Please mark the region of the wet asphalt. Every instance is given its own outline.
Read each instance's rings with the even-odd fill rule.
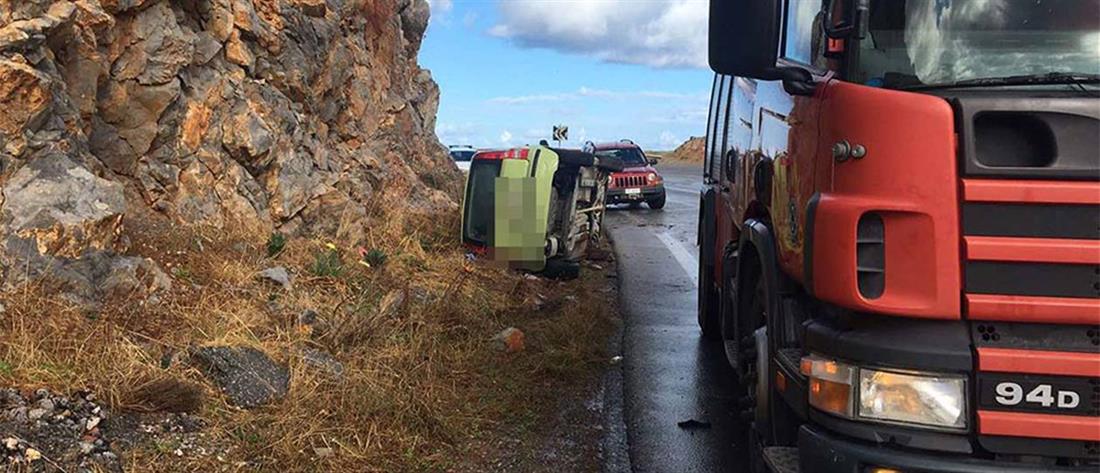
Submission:
[[[719,345],[702,340],[696,320],[696,289],[698,249],[696,245],[696,227],[701,170],[696,165],[667,165],[658,167],[665,180],[668,198],[664,210],[620,207],[609,211],[605,221],[619,261],[620,296],[624,322],[621,342],[614,345],[623,357],[618,369],[610,372],[605,380],[606,411],[608,427],[605,442],[605,471],[662,472],[744,472],[744,454],[739,447],[743,443],[744,425],[738,414],[738,391]],[[679,423],[694,420],[700,424],[681,428]]]

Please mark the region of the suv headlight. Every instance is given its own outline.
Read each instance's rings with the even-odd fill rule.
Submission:
[[[819,410],[855,420],[880,421],[938,428],[963,429],[967,428],[966,387],[965,378],[945,374],[914,372],[898,372],[859,367],[816,356],[809,356],[802,359],[802,370],[809,378],[809,403]]]

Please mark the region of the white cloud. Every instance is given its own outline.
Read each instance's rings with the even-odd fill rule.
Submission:
[[[669,131],[663,131],[660,135],[659,140],[660,150],[670,150],[674,149],[685,141],[681,139],[676,135]]]
[[[581,87],[577,91],[571,92],[547,94],[539,94],[519,96],[506,96],[491,98],[487,102],[492,104],[517,105],[532,103],[557,102],[569,100],[588,99],[626,100],[642,98],[703,101],[707,100],[708,93],[687,94],[683,93],[659,91],[615,91],[599,89],[593,89],[586,87]]]
[[[468,28],[474,27],[478,20],[478,14],[473,11],[468,11],[463,17],[462,21],[464,26]]]
[[[453,0],[427,0],[431,8],[432,13],[440,13],[440,14],[448,12],[453,9]]]
[[[637,64],[655,67],[675,67],[706,68],[708,0],[566,0],[556,1],[534,0],[502,0],[497,2],[501,20],[489,29],[490,35],[509,39],[524,47],[545,48],[570,53],[592,56],[607,62]]]
[[[513,137],[512,133],[508,130],[504,130],[500,136],[500,142],[505,145],[510,145],[512,141]]]

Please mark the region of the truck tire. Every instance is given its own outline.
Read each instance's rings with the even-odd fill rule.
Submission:
[[[666,194],[662,193],[658,197],[651,199],[646,202],[649,208],[656,210],[662,209],[665,205],[666,201]]]
[[[720,339],[721,331],[719,316],[719,308],[720,304],[718,291],[714,290],[713,278],[714,270],[713,266],[707,265],[700,259],[699,270],[699,280],[697,302],[697,316],[702,335],[705,339],[716,340]]]
[[[699,247],[699,269],[697,303],[697,320],[704,338],[712,340],[719,340],[721,335],[720,318],[720,294],[715,288],[714,276],[716,265],[713,239],[715,231],[711,204],[712,200],[703,196],[700,200],[697,233],[697,243]]]
[[[792,432],[797,432],[798,418],[771,384],[772,375],[777,368],[773,356],[772,341],[768,330],[770,317],[781,317],[783,314],[771,314],[769,308],[778,307],[778,303],[773,299],[779,297],[778,288],[769,287],[768,279],[762,256],[753,248],[746,248],[748,254],[740,259],[735,283],[737,290],[736,299],[737,309],[731,322],[737,324],[736,332],[739,339],[736,370],[745,393],[741,403],[752,412],[744,412],[744,417],[751,420],[748,443],[750,471],[767,471],[763,458],[763,449],[772,446],[792,445]]]

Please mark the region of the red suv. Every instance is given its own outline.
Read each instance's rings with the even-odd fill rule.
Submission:
[[[606,199],[607,204],[629,203],[634,207],[644,202],[652,209],[660,209],[664,207],[666,200],[666,193],[662,178],[654,167],[655,161],[648,159],[640,147],[630,140],[623,140],[619,142],[592,145],[597,156],[617,158],[623,160],[624,170],[612,174],[608,188]]]

